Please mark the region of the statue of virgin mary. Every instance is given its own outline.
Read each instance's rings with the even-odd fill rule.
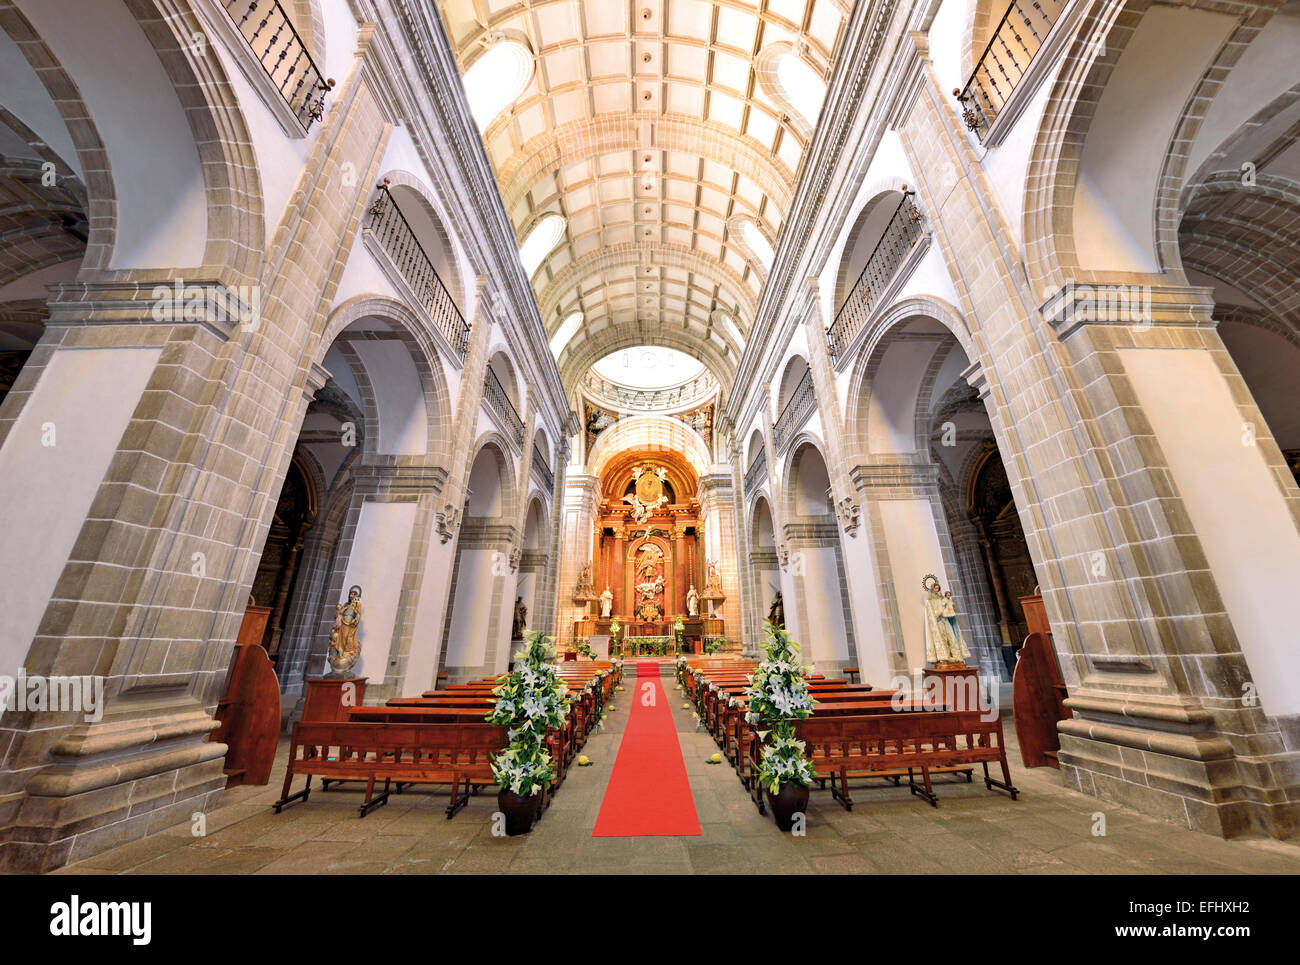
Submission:
[[[937,665],[964,666],[970,652],[962,636],[956,617],[956,612],[950,593],[944,593],[937,579],[932,573],[923,579],[925,618],[925,634],[926,660]]]

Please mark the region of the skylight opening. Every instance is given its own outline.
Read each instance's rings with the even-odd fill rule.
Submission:
[[[565,318],[550,340],[550,349],[554,357],[558,358],[573,336],[581,326],[584,319],[583,312],[574,312]]]
[[[463,81],[471,113],[481,131],[485,131],[502,110],[519,99],[534,76],[535,64],[531,51],[521,43],[505,39],[496,43],[477,59],[464,74]]]
[[[705,365],[699,360],[680,351],[654,346],[639,346],[618,351],[603,358],[593,365],[593,369],[599,376],[616,385],[631,389],[651,391],[675,386],[697,377],[704,372]]]
[[[737,222],[741,241],[750,252],[762,265],[765,271],[770,271],[775,257],[774,251],[770,243],[754,221],[745,217]]]
[[[777,58],[776,65],[777,81],[790,104],[810,128],[815,128],[827,91],[826,85],[811,66],[805,61],[793,53],[784,53]]]
[[[567,222],[562,216],[552,213],[544,216],[536,223],[520,247],[520,258],[526,273],[530,280],[545,259],[557,245],[565,233]]]

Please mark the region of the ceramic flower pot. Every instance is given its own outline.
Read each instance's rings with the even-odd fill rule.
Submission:
[[[539,791],[527,797],[522,797],[507,789],[501,789],[498,794],[498,808],[506,816],[505,828],[507,836],[515,836],[528,833],[535,822],[541,802],[541,792]]]
[[[787,832],[793,829],[795,813],[806,813],[809,796],[809,788],[798,784],[783,783],[779,787],[779,792],[773,796],[770,790],[764,790],[779,831]]]

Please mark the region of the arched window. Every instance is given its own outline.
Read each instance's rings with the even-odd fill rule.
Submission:
[[[565,318],[550,340],[550,348],[552,353],[557,359],[582,324],[584,317],[583,312],[574,312]]]
[[[520,247],[520,257],[527,276],[531,279],[544,260],[556,246],[563,236],[566,229],[566,221],[561,215],[551,213],[544,216],[536,223]]]
[[[827,85],[815,67],[802,55],[800,50],[790,43],[780,42],[764,48],[756,61],[756,73],[760,87],[791,119],[795,126],[805,135],[811,134],[815,127],[827,92]]]
[[[463,80],[471,113],[481,131],[485,131],[500,112],[519,98],[532,80],[535,70],[535,62],[531,51],[521,43],[511,40],[500,40],[479,57],[464,74]]]
[[[745,216],[735,216],[728,220],[728,233],[735,238],[746,255],[758,263],[765,274],[771,270],[775,255],[772,245],[753,218]]]

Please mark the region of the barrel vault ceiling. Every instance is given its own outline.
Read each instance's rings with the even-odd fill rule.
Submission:
[[[565,235],[531,278],[541,315],[551,336],[574,311],[583,313],[583,323],[565,344],[557,360],[570,390],[594,361],[621,348],[646,344],[677,348],[702,359],[725,385],[735,369],[768,269],[739,236],[736,219],[751,217],[774,249],[793,198],[798,166],[812,136],[810,125],[771,94],[765,48],[792,49],[827,83],[852,0],[530,0],[439,0],[442,13],[463,73],[491,45],[506,39],[523,43],[534,53],[536,69],[523,94],[489,123],[483,136],[507,213],[520,243],[541,217],[554,211],[568,221]]]

